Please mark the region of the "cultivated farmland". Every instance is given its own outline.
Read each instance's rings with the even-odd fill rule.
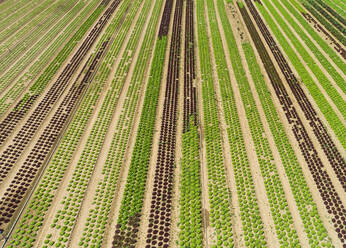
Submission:
[[[137,247],[141,248],[248,247],[327,247],[346,248],[346,3],[340,0],[44,0],[0,0],[0,247],[13,248]]]

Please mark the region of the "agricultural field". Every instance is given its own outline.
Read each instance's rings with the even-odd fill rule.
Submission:
[[[327,247],[346,248],[346,2],[341,0],[37,0],[0,0],[0,248],[52,247],[71,248],[130,248],[259,247]]]

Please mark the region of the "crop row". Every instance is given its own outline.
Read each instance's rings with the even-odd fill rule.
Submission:
[[[111,206],[113,202],[118,183],[118,176],[125,157],[126,150],[133,124],[134,115],[137,108],[141,89],[144,85],[143,82],[147,64],[151,56],[151,49],[146,49],[154,44],[155,33],[159,18],[160,10],[162,6],[162,1],[157,1],[155,4],[138,57],[134,70],[134,74],[131,79],[129,87],[123,107],[124,111],[120,116],[116,126],[109,151],[102,171],[103,179],[98,183],[95,196],[93,199],[93,206],[89,211],[88,217],[83,230],[82,236],[79,243],[79,246],[91,247],[93,243],[99,244],[102,240],[106,225],[105,219],[111,214]],[[116,76],[113,80],[113,85],[120,84],[126,79],[126,72],[131,60],[132,53],[130,51],[134,51],[138,37],[132,40],[127,46],[126,51],[121,64],[117,71]],[[147,16],[147,12],[151,5],[151,1],[147,1],[143,7],[147,11],[140,16],[140,18],[136,23],[144,23]],[[143,29],[140,24],[132,34],[137,36]]]
[[[316,42],[327,54],[329,57],[343,73],[346,73],[346,70],[344,66],[344,61],[334,52],[332,47],[316,32],[314,30],[308,22],[311,22],[305,17],[311,15],[305,11],[296,0],[286,1],[288,0],[284,0],[280,2],[277,1],[273,2],[282,13],[287,16],[286,12],[290,12],[294,17]],[[340,43],[335,40],[329,33],[325,31],[323,27],[314,20],[320,30],[327,36],[329,40],[333,41],[336,52],[340,53],[343,58],[346,58],[346,54],[341,50],[345,51],[340,44]],[[283,5],[288,11],[281,11]],[[304,20],[304,18],[307,19],[308,20]]]
[[[10,96],[14,100],[24,90],[26,78],[32,79],[40,73],[40,69],[43,64],[49,61],[51,54],[57,51],[64,40],[69,37],[80,24],[79,23],[88,15],[90,11],[95,10],[79,28],[68,42],[35,82],[31,86],[29,90],[22,98],[14,108],[0,124],[1,133],[0,134],[0,144],[2,144],[15,128],[20,121],[32,106],[37,98],[43,91],[63,63],[68,57],[73,49],[74,49],[85,34],[100,15],[104,9],[104,5],[100,5],[95,9],[97,1],[93,1],[87,7],[69,26],[65,34],[65,32],[59,36],[52,45],[51,49],[49,49],[33,64],[32,68],[31,75],[27,73],[21,77],[12,89],[4,97],[0,99],[0,115],[4,113],[9,108],[10,104],[8,101]]]
[[[301,98],[297,98],[298,102],[305,114],[305,117],[310,121],[309,123],[312,128],[314,133],[333,168],[340,182],[346,191],[345,168],[344,170],[345,163],[341,155],[334,144],[322,123],[313,109],[308,99],[305,96],[303,100],[298,100]],[[257,5],[278,39],[280,42],[282,47],[285,47],[286,52],[298,71],[305,74],[302,77],[303,81],[316,101],[319,107],[322,103],[321,99],[325,99],[319,89],[315,89],[316,86],[312,86],[314,83],[310,76],[302,70],[303,65],[299,61],[294,51],[289,46],[289,45],[278,29],[274,24],[268,13],[264,10],[262,6]],[[336,98],[336,94],[340,97],[338,103],[340,110],[344,104],[344,101],[337,92],[335,95],[330,92],[329,94],[331,98]],[[341,131],[340,141],[344,144],[346,140],[341,138],[346,136],[343,131],[344,127],[342,123],[339,123]],[[290,71],[286,71],[284,75],[290,78],[294,76]],[[328,121],[328,117],[331,116],[331,112],[326,112],[322,110]],[[321,70],[319,73],[315,74],[320,81],[324,79],[321,76]],[[321,94],[321,98],[319,100],[317,93]],[[329,84],[329,89],[335,89]],[[346,116],[346,111],[343,111],[343,116]],[[271,12],[275,12],[275,10],[271,8]],[[303,57],[308,56],[303,53]],[[308,62],[312,65],[313,61]],[[271,4],[268,1],[268,6]],[[325,80],[324,83],[328,83]],[[301,51],[303,51],[303,47]]]
[[[51,2],[47,1],[40,1],[36,0],[32,1],[27,1],[31,3],[20,7],[16,6],[18,10],[14,12],[12,8],[7,12],[3,12],[7,15],[1,15],[0,28],[0,42],[3,42],[8,36],[12,35],[22,28],[31,21],[34,17],[38,15],[42,12],[49,6]]]
[[[147,178],[150,155],[151,154],[154,128],[157,112],[158,99],[159,95],[167,42],[167,35],[171,17],[173,1],[167,0],[163,12],[160,25],[158,38],[156,43],[147,86],[145,93],[143,106],[141,114],[135,142],[125,186],[121,203],[112,245],[116,247],[132,246],[136,242],[138,229],[142,210]]]
[[[201,76],[203,111],[204,127],[206,146],[207,171],[208,175],[208,190],[210,206],[210,225],[217,238],[216,243],[212,247],[234,247],[231,214],[231,193],[228,186],[227,177],[227,171],[224,163],[223,153],[220,130],[220,123],[218,117],[218,109],[216,101],[216,94],[213,81],[211,61],[209,44],[207,30],[207,24],[205,18],[205,5],[204,0],[196,0],[197,29],[200,67],[201,71]]]
[[[249,161],[246,152],[244,138],[241,128],[240,122],[233,91],[231,87],[231,81],[221,38],[220,29],[224,29],[228,49],[230,56],[233,69],[237,81],[247,80],[241,62],[234,35],[228,19],[223,1],[217,1],[217,7],[222,26],[220,28],[217,23],[216,10],[213,1],[207,1],[210,26],[215,59],[218,77],[218,81],[221,93],[221,99],[224,112],[225,121],[227,126],[227,135],[229,143],[230,151],[237,190],[241,218],[245,243],[246,246],[256,246],[260,247],[266,245],[266,241],[264,236],[263,225],[256,196],[254,181],[251,172]],[[249,214],[249,209],[251,209],[252,214]]]
[[[194,0],[186,0],[185,21],[185,34],[184,57],[184,100],[183,121],[184,125],[183,129],[182,140],[181,179],[180,185],[179,216],[179,247],[202,247],[203,236],[202,231],[202,215],[201,194],[200,155],[199,157],[200,141],[197,124],[197,110],[196,87],[194,86],[195,74],[195,56],[194,51],[195,47],[194,38]]]
[[[345,46],[346,46],[346,40],[345,35],[341,34],[339,30],[334,26],[324,17],[322,13],[319,13],[320,9],[323,13],[324,11],[320,8],[319,8],[316,10],[311,3],[312,2],[307,2],[306,0],[302,0],[301,2],[304,7],[324,26],[333,36]]]
[[[2,2],[2,7],[0,11],[0,17],[1,23],[6,21],[7,20],[3,17],[8,17],[11,15],[16,13],[24,7],[25,7],[31,3],[33,1],[24,0],[21,0],[17,1],[7,1],[3,3]]]
[[[268,10],[277,21],[281,29],[289,38],[294,46],[305,62],[317,79],[320,84],[325,90],[343,116],[346,117],[346,111],[343,107],[344,101],[342,97],[335,88],[330,81],[304,47],[293,32],[288,28],[288,26],[278,13],[270,2],[266,0],[262,2],[267,6]],[[295,24],[293,20],[290,20],[288,16],[285,17],[298,33],[309,48],[316,56],[322,65],[344,92],[346,92],[346,87],[344,83],[343,77],[337,73],[330,63],[324,57],[320,52],[318,48],[311,42],[310,38],[305,35],[299,27],[299,25],[293,25]],[[274,25],[273,19],[269,19],[269,14],[267,20],[271,29],[275,29],[276,34],[280,33],[281,37],[282,35],[278,29],[279,27]],[[298,71],[297,66],[302,64],[295,63],[294,65]],[[265,12],[264,8],[260,8],[261,13]],[[304,83],[305,83],[305,78],[302,78]],[[288,46],[288,43],[284,44]],[[291,55],[290,58],[294,58]]]
[[[100,152],[115,109],[118,103],[119,97],[124,85],[125,81],[120,79],[126,76],[131,59],[134,54],[129,52],[129,47],[134,49],[138,43],[141,30],[143,30],[144,23],[140,18],[136,23],[134,30],[122,59],[103,102],[100,110],[97,115],[97,119],[93,125],[89,136],[83,149],[71,178],[69,181],[62,201],[55,213],[49,233],[44,241],[47,245],[58,241],[65,238],[70,239],[77,216],[71,219],[68,213],[74,212],[78,214],[84,201],[78,202],[84,197],[97,162],[98,156]],[[142,1],[125,1],[121,6],[115,15],[114,20],[106,31],[104,36],[112,36],[113,40],[116,40],[112,45],[109,52],[101,66],[100,71],[96,79],[103,82],[107,81],[110,71],[109,66],[112,67],[115,62],[113,58],[117,56],[137,14],[138,10],[142,6]],[[107,222],[107,216],[103,215],[101,220],[98,221],[94,231],[99,232],[93,236],[104,234],[104,227]],[[146,17],[150,7],[146,3],[146,8],[142,9],[141,16]],[[107,203],[103,203],[103,210],[107,207],[109,212],[111,201],[107,201]],[[86,238],[80,241],[85,241],[84,246],[88,246],[89,238],[89,233]],[[102,235],[97,241],[98,246],[102,241]],[[67,227],[71,226],[72,230]]]
[[[315,28],[317,32],[321,32],[325,35],[326,39],[330,41],[332,46],[337,53],[339,53],[342,58],[346,60],[346,51],[343,47],[339,42],[335,40],[335,38],[328,33],[310,14],[302,12],[302,14],[307,21]]]
[[[311,245],[318,245],[317,243],[323,242],[320,244],[324,247],[331,245],[330,241],[327,237],[327,233],[318,214],[316,205],[312,198],[312,196],[301,168],[295,155],[292,147],[289,141],[274,105],[267,87],[265,83],[259,67],[256,60],[254,53],[250,44],[246,43],[243,47],[246,57],[247,63],[253,66],[249,66],[252,77],[267,120],[277,148],[281,158],[282,163],[289,181],[292,192],[303,223],[305,231]]]
[[[251,46],[248,42],[242,45],[245,54],[247,63],[249,66],[250,72],[264,112],[267,120],[277,148],[281,158],[282,163],[289,181],[292,192],[303,223],[310,244],[320,246],[318,245],[326,246],[331,245],[330,240],[326,237],[327,233],[318,214],[316,205],[313,200],[301,168],[294,153],[274,106],[271,96],[265,83]],[[263,49],[261,53],[265,53],[265,48],[254,28],[245,8],[240,7],[240,10],[251,35],[254,40],[255,44]],[[266,68],[272,68],[272,70],[268,70],[268,73],[274,74],[274,68],[267,53],[265,63]],[[248,90],[248,92],[252,92],[248,85],[247,87],[246,82],[244,84]],[[280,80],[277,74],[276,75],[276,80]]]
[[[25,197],[30,186],[34,181],[51,149],[57,139],[65,124],[69,115],[77,104],[84,88],[88,86],[90,74],[87,73],[84,79],[80,83],[75,81],[73,86],[70,89],[64,99],[35,144],[33,149],[28,154],[23,164],[19,169],[0,201],[2,217],[0,223],[1,230],[15,217],[16,213],[19,209],[19,204]],[[18,159],[50,111],[52,107],[57,101],[60,96],[59,92],[66,88],[71,76],[99,35],[117,6],[117,3],[113,3],[106,11],[91,32],[84,41],[78,52],[71,60],[57,80],[53,87],[49,90],[45,96],[16,135],[13,140],[12,144],[6,148],[1,156],[1,176],[0,180],[3,181]],[[97,63],[108,41],[104,41],[100,53],[94,59]],[[94,66],[93,62],[89,70],[93,72]],[[21,185],[19,191],[14,190]],[[66,111],[62,110],[66,107]]]
[[[246,43],[243,47],[247,62],[250,66],[249,67],[260,101],[271,131],[283,165],[290,184],[291,189],[305,229],[311,245],[318,243],[324,240],[322,244],[323,247],[331,245],[330,241],[326,236],[326,230],[322,223],[317,211],[317,207],[312,198],[311,193],[307,184],[301,168],[298,162],[278,115],[273,102],[258,65],[252,48],[250,44]],[[265,48],[251,22],[245,9],[240,8],[244,19],[257,46],[261,47],[261,55],[266,54],[265,67],[270,68],[267,72],[271,74],[272,81],[276,72],[268,54],[266,53]],[[278,73],[275,80],[279,80]]]
[[[283,185],[281,184],[277,169],[273,159],[273,155],[268,142],[264,135],[264,131],[254,99],[249,88],[248,82],[235,39],[222,1],[218,1],[218,8],[225,33],[229,34],[226,38],[231,60],[232,66],[238,86],[246,115],[248,120],[250,131],[254,144],[262,177],[263,178],[271,212],[274,222],[277,236],[281,245],[287,246],[288,245],[293,246],[298,244],[298,237],[293,224],[293,221],[284,192]],[[253,180],[245,149],[245,143],[241,131],[240,123],[237,108],[232,106],[236,106],[236,104],[232,90],[230,86],[232,82],[228,81],[229,88],[226,86],[227,80],[224,87],[221,83],[221,95],[226,97],[223,100],[224,107],[228,105],[229,111],[225,111],[225,119],[229,127],[228,132],[228,137],[231,149],[232,160],[234,161],[234,171],[235,175],[243,227],[246,245],[265,245],[262,223],[259,212],[259,208],[256,199]],[[254,214],[249,216],[248,211],[249,207],[253,209]],[[280,211],[276,210],[280,207]],[[244,200],[247,196],[247,201]],[[220,40],[220,47],[222,45]]]
[[[0,113],[1,115],[5,110],[3,103],[11,104],[8,101],[10,96],[14,101],[14,95],[9,95],[15,90],[19,90],[19,87],[24,87],[23,82],[28,82],[39,74],[48,61],[54,56],[58,48],[64,44],[59,37],[55,42],[57,35],[68,37],[71,35],[72,30],[65,29],[66,25],[70,23],[75,18],[78,13],[82,11],[85,6],[85,3],[79,2],[62,18],[41,38],[30,48],[26,51],[24,51],[24,55],[15,62],[0,78],[1,81],[0,90],[7,92],[1,100],[2,105],[0,105],[1,110]],[[16,80],[19,75],[36,59],[39,60],[33,64],[20,79]],[[37,64],[41,64],[41,67],[37,68]],[[93,6],[95,7],[96,3],[94,1]],[[66,34],[63,32],[69,32]],[[25,50],[27,48],[25,44]]]
[[[345,36],[346,35],[345,20],[334,11],[327,5],[326,5],[320,0],[313,1],[309,0],[304,0],[304,3],[307,4],[307,3],[314,8],[326,19],[336,28]]]
[[[113,58],[116,56],[120,48],[120,44],[110,42],[112,46],[107,54],[93,83],[87,91],[83,99],[81,104],[63,138],[61,143],[51,161],[48,165],[45,173],[29,203],[28,207],[13,236],[11,243],[17,246],[21,244],[21,247],[31,247],[35,241],[37,234],[44,222],[44,218],[51,206],[52,202],[73,155],[84,132],[86,126],[97,103],[99,97],[105,85],[107,76],[110,72],[108,66],[115,62]],[[66,219],[76,218],[77,211],[65,211],[60,214],[67,214]],[[107,35],[103,35],[100,42],[110,38],[114,32],[114,26],[113,29],[105,31]],[[51,228],[56,227],[56,224],[52,223]],[[67,242],[67,237],[60,240]],[[81,198],[76,201],[79,203],[83,200]],[[64,227],[67,230],[72,227]],[[114,37],[109,40],[114,40]]]
[[[155,170],[154,174],[153,191],[151,198],[149,221],[147,229],[146,244],[146,248],[159,246],[158,247],[168,248],[170,242],[171,222],[171,218],[173,191],[173,183],[175,163],[176,143],[177,119],[180,61],[181,37],[183,9],[184,0],[177,0],[175,6],[170,48],[165,89],[165,97],[163,105],[163,110],[159,140],[158,151]]]
[[[32,28],[28,27],[28,29],[33,33],[27,33],[22,36],[22,32],[17,33],[12,37],[4,42],[0,46],[0,54],[2,62],[0,65],[0,74],[4,73],[8,68],[13,67],[14,63],[18,65],[18,61],[28,49],[32,47],[47,31],[67,13],[75,6],[76,2],[74,1],[60,0],[62,2],[57,2],[48,8],[46,12],[39,16],[42,23],[38,22],[37,25],[33,26]],[[59,4],[62,5],[66,4],[67,10],[63,8],[59,9]],[[18,74],[18,68],[15,68]],[[63,2],[67,1],[67,3]],[[8,81],[5,82],[9,83]],[[3,90],[3,88],[0,89]]]
[[[308,89],[313,98],[321,111],[324,115],[336,135],[343,146],[346,147],[346,143],[345,134],[343,131],[344,127],[340,120],[316,84],[309,74],[305,67],[287,41],[278,28],[274,23],[268,12],[264,9],[262,5],[258,4],[256,6],[258,7],[266,21],[266,22],[271,28],[277,39],[282,47],[285,47],[285,53],[287,54],[295,68],[298,72],[304,84]],[[322,85],[326,83],[325,81]],[[330,95],[331,97],[334,95]],[[320,69],[317,70],[320,71]]]
[[[293,133],[311,173],[315,183],[320,193],[321,197],[328,212],[332,217],[332,222],[342,243],[345,241],[345,235],[342,231],[342,226],[345,226],[346,220],[341,218],[345,215],[345,209],[334,187],[328,174],[324,169],[324,167],[302,122],[296,111],[288,94],[276,71],[269,68],[274,68],[263,46],[257,46],[262,42],[258,42],[256,47],[260,54],[269,76],[273,87],[287,118],[288,122],[292,125],[292,129]],[[246,3],[249,8],[252,15],[256,22],[273,54],[293,93],[296,98],[301,100],[298,102],[302,108],[306,118],[312,118],[314,113],[315,113],[300,86],[298,82],[280,51],[275,42],[251,1],[246,0]],[[310,123],[317,125],[318,121],[317,117],[313,118],[316,122],[311,121]],[[315,129],[320,129],[322,125],[321,124]],[[259,41],[259,39],[253,39]]]
[[[346,10],[337,4],[336,5],[335,1],[331,0],[323,0],[323,4],[324,3],[329,6],[341,16],[344,18],[346,17]]]
[[[326,4],[321,0],[316,0],[316,4],[317,2],[321,7],[329,12],[331,16],[335,18],[338,21],[345,26],[346,25],[346,21],[345,18],[340,15],[332,8]],[[345,28],[343,28],[344,33],[345,32]]]
[[[294,20],[283,7],[279,1],[275,0],[269,6],[275,5],[281,13],[285,19],[299,35],[306,45],[313,53],[328,73],[329,73],[336,83],[345,94],[346,90],[346,86],[342,82],[344,81],[343,78],[344,75],[340,75],[320,51],[319,49],[303,31],[303,30]],[[346,69],[344,65],[344,61],[342,61],[340,57],[336,56],[329,46],[312,28],[296,11],[291,7],[291,11],[293,11],[304,26],[304,27],[309,33],[315,41],[319,44],[325,44],[321,47],[328,52],[329,57],[333,60],[340,69],[345,75]],[[277,15],[278,19],[276,20],[281,24],[285,23],[281,17]],[[288,29],[286,29],[289,36],[291,36],[294,34]],[[299,42],[295,38],[291,43]],[[307,63],[311,63],[311,58]],[[283,1],[283,3],[288,3],[287,1]],[[306,55],[304,53],[303,57]]]

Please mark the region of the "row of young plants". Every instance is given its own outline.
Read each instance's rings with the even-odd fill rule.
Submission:
[[[331,34],[345,46],[346,46],[346,39],[344,35],[335,27],[317,10],[310,4],[305,0],[300,0],[301,4],[320,22]]]
[[[225,55],[220,33],[220,29],[223,28],[226,35],[225,37],[229,49],[233,70],[237,81],[247,80],[245,73],[242,67],[233,32],[228,19],[223,0],[217,2],[218,13],[223,27],[219,27],[217,23],[216,10],[213,0],[208,2],[208,8],[209,20],[211,28],[212,44],[214,48],[214,53],[221,94],[222,106],[223,106],[225,119],[227,126],[227,137],[229,142],[230,150],[237,190],[239,205],[244,237],[245,245],[260,247],[266,246],[266,242],[263,227],[256,195],[254,181],[252,176],[249,162],[246,151],[244,137],[241,129],[239,116],[236,105],[234,94],[231,85],[231,81]],[[248,213],[251,208],[251,214]]]
[[[61,193],[65,195],[54,214],[54,218],[50,223],[55,226],[51,226],[44,242],[46,244],[57,243],[62,242],[65,247],[71,236],[77,217],[69,218],[68,212],[80,213],[83,201],[79,202],[79,199],[84,199],[90,181],[110,123],[115,109],[119,100],[119,96],[123,88],[124,82],[118,82],[115,78],[110,85],[97,116],[78,161],[73,171],[72,176],[68,183],[67,188]],[[115,62],[114,57],[118,56],[120,50],[123,43],[142,4],[139,0],[134,2],[128,1],[124,1],[115,14],[114,18],[103,36],[108,40],[111,36],[114,41],[102,64],[95,80],[105,82],[109,76],[110,70]],[[140,33],[139,32],[143,27],[144,23],[138,23],[133,31],[137,34],[127,44],[138,43]],[[108,217],[103,215],[101,220],[96,223],[100,225],[105,225]],[[98,226],[94,228],[101,233],[92,236],[100,235],[105,231]],[[99,246],[102,240],[98,240],[95,245]],[[117,73],[123,69],[119,67]],[[144,15],[149,11],[146,8]],[[89,247],[86,243],[84,246]],[[107,205],[104,202],[103,206]],[[63,239],[63,242],[59,239]]]
[[[321,7],[322,8],[329,12],[331,16],[335,18],[339,23],[344,25],[345,27],[346,23],[346,19],[340,15],[332,8],[328,5],[326,4],[321,0],[316,0],[316,1]],[[341,29],[345,32],[345,28]]]
[[[47,168],[31,199],[25,212],[16,229],[12,238],[10,247],[32,247],[36,241],[36,237],[45,220],[46,215],[50,208],[59,186],[74,153],[78,147],[78,143],[84,132],[86,126],[91,116],[106,82],[106,78],[101,76],[104,74],[109,74],[110,70],[107,65],[114,62],[114,57],[120,49],[115,43],[107,55],[106,60],[100,70],[100,72],[93,83],[87,91],[81,103],[80,107],[76,113],[59,146],[51,161],[47,166]],[[63,212],[67,214],[69,219],[76,218],[78,210],[72,210]],[[114,34],[114,30],[109,30],[108,34],[103,36],[100,41],[102,43]],[[65,236],[55,246],[61,246],[61,242],[67,242],[68,240]],[[65,225],[61,229],[71,231],[72,227]],[[80,197],[77,202],[72,204],[81,203],[83,197]],[[98,8],[102,8],[100,14],[105,6],[102,5]],[[51,227],[55,227],[54,222]],[[120,19],[118,15],[118,21]]]
[[[201,178],[201,166],[199,150],[200,150],[200,138],[197,123],[197,97],[196,88],[194,85],[196,77],[195,46],[195,40],[194,13],[195,1],[189,0],[186,3],[185,19],[184,66],[184,99],[183,122],[183,131],[181,143],[182,149],[182,157],[180,163],[181,168],[179,210],[179,247],[203,247],[202,219]]]
[[[17,59],[12,65],[12,61],[8,66],[8,70],[0,77],[1,82],[0,87],[1,91],[9,92],[14,87],[21,84],[15,80],[23,71],[27,70],[25,77],[23,75],[18,81],[21,81],[24,77],[27,83],[30,79],[30,77],[27,73],[32,75],[31,70],[33,64],[30,68],[26,68],[33,62],[35,62],[36,59],[41,60],[45,58],[44,55],[49,59],[57,53],[50,47],[55,43],[54,40],[58,35],[65,31],[66,26],[82,11],[86,4],[82,2],[80,2],[75,5],[66,13],[62,16],[56,16],[59,20],[55,23],[49,23],[54,26],[43,35],[44,36],[38,35],[33,40],[32,46],[27,47],[26,42],[24,42],[23,49],[18,51],[21,55],[17,58],[14,57],[13,59]],[[65,43],[60,42],[60,46]],[[49,52],[48,56],[46,54]],[[39,68],[42,70],[42,67]]]
[[[98,3],[97,0],[92,0],[80,13],[59,35],[49,47],[30,67],[26,73],[17,80],[10,90],[8,90],[4,96],[0,100],[0,116],[3,115],[17,98],[25,90],[27,83],[32,81],[39,75],[39,77],[30,87],[28,92],[23,96],[22,101],[24,104],[32,95],[40,95],[58,70],[68,57],[72,51],[78,44],[95,21],[103,11],[105,6],[101,5],[97,7]],[[7,78],[12,80],[16,77],[16,73],[13,73]],[[49,36],[56,36],[54,29],[53,29]],[[59,50],[59,52],[55,58],[49,63],[51,59]],[[49,64],[41,74],[42,69],[48,62]],[[61,24],[67,25],[67,23],[63,22]],[[60,47],[64,45],[62,49]]]
[[[4,17],[9,16],[12,14],[16,13],[18,11],[23,7],[26,6],[32,2],[28,0],[20,0],[18,1],[6,1],[2,2],[0,12],[0,22],[5,22]]]
[[[126,234],[130,232],[135,228],[138,228],[130,224],[130,220],[136,220],[136,225],[141,214],[143,206],[144,194],[146,189],[146,185],[150,156],[152,150],[152,146],[155,123],[157,112],[158,101],[164,64],[167,45],[167,34],[171,15],[172,1],[166,0],[165,7],[162,17],[160,27],[160,31],[165,30],[164,34],[158,36],[156,43],[148,81],[145,93],[144,100],[135,142],[131,158],[131,160],[121,203],[118,217],[116,223],[116,231],[120,230]],[[123,240],[117,240],[117,234],[115,234],[113,243],[123,243]]]
[[[209,45],[207,30],[207,25],[205,15],[205,4],[204,0],[196,0],[196,9],[198,42],[198,46],[201,76],[203,112],[204,126],[204,135],[206,143],[207,175],[208,173],[208,191],[210,207],[210,225],[212,230],[216,237],[215,242],[210,246],[215,247],[234,247],[231,213],[231,194],[227,180],[227,171],[224,162],[222,144],[220,130],[220,122],[218,118],[218,109],[216,99],[216,94],[213,81],[211,59],[210,54],[212,54]]]
[[[276,230],[276,235],[281,245],[288,246],[294,246],[299,245],[298,237],[293,224],[293,221],[278,173],[268,141],[265,138],[264,131],[255,102],[248,88],[243,87],[248,80],[241,62],[241,58],[237,46],[225,9],[223,1],[219,0],[217,4],[222,25],[224,30],[227,34],[226,39],[233,69],[249,124],[250,130],[254,144],[269,203]],[[246,246],[266,246],[254,188],[253,180],[248,162],[246,157],[245,144],[241,133],[241,129],[234,95],[232,91],[231,84],[227,71],[223,72],[219,70],[220,75],[224,74],[225,80],[220,85],[222,100],[225,111],[225,118],[228,125],[228,137],[231,149],[232,159],[234,162],[235,179],[241,185],[244,180],[248,188],[240,188],[237,183],[240,205],[240,207]],[[222,44],[219,32],[215,32],[212,37],[215,37],[214,53],[217,49],[221,52],[215,56],[222,57]],[[219,60],[219,68],[228,67],[223,56],[224,60]],[[248,208],[254,208],[254,214],[249,219]],[[251,194],[253,194],[252,198],[249,197],[248,202],[242,202],[242,199]],[[211,12],[214,12],[213,4],[211,3]],[[245,161],[241,161],[242,156],[246,158]],[[212,30],[217,30],[216,27]]]
[[[40,40],[47,30],[59,20],[75,5],[77,1],[59,0],[49,4],[49,8],[44,12],[39,15],[38,18],[33,20],[32,27],[26,27],[32,33],[25,33],[26,29],[17,33],[5,41],[0,44],[0,54],[2,61],[0,65],[0,74],[3,74],[9,68],[15,64],[27,50],[33,46],[38,40]],[[62,6],[66,6],[66,10],[63,8],[59,8],[60,4]]]
[[[284,0],[280,1],[274,0],[276,1],[271,2],[276,5],[276,6],[281,12],[294,26],[295,30],[301,30],[300,26],[304,28],[304,29],[312,38],[323,50],[335,64],[345,75],[346,69],[344,65],[344,61],[340,57],[331,47],[314,29],[306,20],[301,14],[307,13],[300,5],[296,0]],[[338,80],[336,83],[339,83],[339,87],[345,92],[346,90],[344,84],[340,84]],[[288,13],[294,16],[297,22],[290,17]],[[284,11],[284,6],[288,10]],[[306,41],[306,38],[302,39]],[[301,25],[296,25],[299,23]]]
[[[335,88],[332,84],[328,78],[322,71],[318,64],[316,64],[314,60],[298,39],[294,33],[290,29],[283,19],[278,13],[273,6],[270,1],[266,0],[262,2],[267,6],[268,10],[276,20],[279,25],[281,29],[287,36],[291,41],[293,45],[316,77],[321,86],[322,86],[335,104],[344,117],[346,117],[346,111],[344,107],[344,101],[342,97]],[[320,52],[318,48],[311,42],[310,38],[306,36],[300,28],[289,16],[285,15],[285,19],[289,21],[289,22],[312,52],[316,55],[316,58],[320,61],[322,65],[333,79],[339,85],[343,92],[346,92],[346,87],[343,79],[345,75],[342,76],[338,73],[335,70],[329,62],[325,58]]]
[[[300,100],[298,102],[304,113],[304,117],[309,121],[309,125],[313,127],[313,131],[329,159],[334,170],[340,180],[341,185],[343,183],[342,176],[342,169],[344,164],[340,154],[331,140],[324,127],[310,103],[283,55],[268,29],[254,6],[250,0],[245,1],[251,13],[263,35],[279,66],[281,71],[285,75],[287,84],[283,84],[266,49],[245,8],[241,10],[248,29],[252,36],[259,54],[271,80],[271,83],[280,102],[281,107],[285,114],[284,118],[286,118],[290,125],[295,139],[298,143],[300,149],[311,175],[323,201],[323,204],[331,217],[330,219],[341,242],[344,242],[346,236],[342,231],[342,222],[337,220],[346,212],[340,198],[335,189],[329,175],[324,168],[323,164],[297,112],[287,91],[286,87],[290,87],[295,98]],[[327,151],[332,149],[332,152]]]
[[[285,52],[289,58],[291,62],[297,71],[302,81],[307,88],[321,111],[324,115],[329,124],[342,145],[346,148],[346,141],[345,136],[344,127],[342,123],[339,118],[334,111],[327,100],[318,87],[295,52],[281,32],[281,31],[275,24],[272,18],[262,5],[255,2],[257,8],[260,12],[281,46],[285,48]],[[318,67],[315,73],[318,79],[325,77]],[[330,81],[319,82],[325,87],[330,87],[329,82]],[[316,67],[315,63],[312,62],[308,65]],[[330,97],[334,97],[334,95],[330,93]],[[343,111],[345,117],[345,108]],[[340,102],[339,107],[342,106]],[[275,12],[273,9],[271,12]],[[300,52],[304,52],[301,49]],[[292,36],[289,37],[292,38]]]
[[[118,183],[119,173],[125,158],[125,155],[132,130],[133,122],[138,105],[140,96],[144,86],[144,78],[152,52],[152,50],[147,48],[153,46],[157,26],[162,6],[162,1],[156,1],[154,7],[150,16],[150,20],[142,43],[134,69],[134,73],[131,79],[125,100],[122,107],[123,111],[117,122],[112,139],[111,145],[108,151],[106,161],[103,167],[102,172],[103,178],[99,181],[96,189],[96,193],[93,199],[93,206],[89,211],[87,220],[85,223],[82,235],[78,246],[91,247],[95,244],[101,243],[103,238],[101,234],[105,231],[106,223],[102,219],[109,217],[111,209]],[[126,74],[132,61],[133,52],[138,44],[138,37],[144,28],[140,25],[132,34],[133,38],[131,38],[113,80],[113,85],[120,84],[126,79]],[[152,3],[149,1],[145,1],[143,8],[144,11],[137,22],[139,24],[144,23],[148,15],[148,11]],[[110,218],[107,223],[112,221]]]
[[[17,5],[16,12],[12,7],[8,11],[4,11],[0,16],[0,42],[3,42],[8,36],[12,35],[22,28],[31,21],[34,17],[38,15],[42,12],[50,5],[51,1],[43,1],[36,0],[27,2],[31,2],[23,7]],[[12,2],[11,0],[6,2]],[[3,7],[1,5],[1,10]]]
[[[335,12],[322,2],[319,0],[314,1],[308,0],[303,0],[312,6],[326,19],[335,27],[345,36],[346,34],[345,22],[343,18],[340,18]]]
[[[317,247],[331,247],[331,241],[327,236],[327,232],[322,222],[318,213],[316,204],[313,200],[310,190],[305,178],[301,167],[299,164],[292,147],[288,140],[288,138],[281,121],[276,110],[269,91],[255,57],[254,51],[249,43],[243,43],[242,47],[244,51],[246,59],[260,102],[272,134],[284,168],[299,212],[309,241],[309,245]],[[250,95],[251,89],[246,81],[244,84]]]
[[[182,150],[181,171],[180,194],[179,207],[180,205],[179,224],[179,247],[202,247],[203,238],[202,227],[202,215],[200,171],[201,170],[199,150],[200,150],[199,143],[200,145],[198,129],[196,125],[194,125],[195,120],[192,117],[189,122],[188,130],[183,132],[182,137]]]
[[[340,75],[327,59],[320,51],[320,48],[314,45],[310,38],[306,35],[301,27],[294,20],[282,6],[279,1],[275,0],[276,1],[272,1],[272,6],[276,5],[276,6],[286,20],[298,34],[304,42],[308,48],[309,48],[325,69],[344,93],[346,92],[346,85],[343,83],[346,71],[344,63],[341,59],[323,40],[301,16],[298,16],[305,22],[302,22],[306,24],[305,28],[309,28],[306,30],[310,30],[310,34],[313,34],[312,37],[314,39],[318,42],[322,42],[322,44],[326,44],[328,46],[324,46],[321,48],[330,48],[326,51],[333,52],[331,59],[335,59],[336,64],[340,69],[343,73],[343,75]],[[285,23],[283,19],[279,18],[278,21],[281,25]]]
[[[334,1],[330,0],[323,0],[324,3],[329,6],[341,16],[344,18],[346,18],[346,9],[343,8],[336,4]]]

